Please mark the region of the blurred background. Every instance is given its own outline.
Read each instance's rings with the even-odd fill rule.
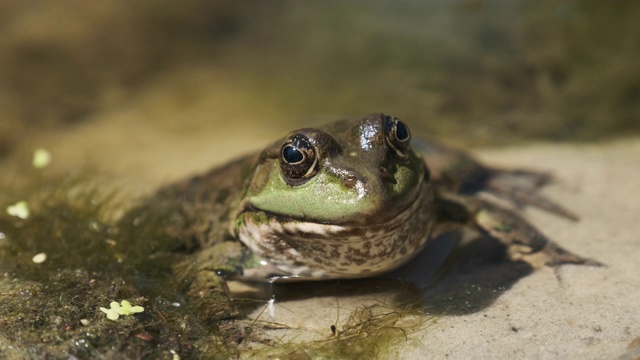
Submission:
[[[458,145],[473,146],[512,145],[535,141],[594,141],[640,133],[640,1],[485,1],[481,0],[305,1],[103,0],[95,3],[81,0],[0,0],[0,165],[7,166],[24,161],[36,146],[51,149],[58,164],[98,163],[120,174],[133,168],[143,177],[199,169],[266,144],[285,134],[290,129],[373,112],[388,112],[406,120],[417,135],[436,136]]]

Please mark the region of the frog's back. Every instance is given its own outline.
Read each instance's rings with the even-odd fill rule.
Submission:
[[[186,251],[192,251],[199,248],[204,248],[225,240],[232,240],[228,235],[229,220],[229,212],[242,190],[243,183],[255,160],[256,156],[247,156],[212,170],[207,173],[162,188],[156,193],[129,212],[120,223],[137,224],[146,223],[145,229],[152,228],[158,232],[157,236],[168,236],[175,240],[175,246]]]

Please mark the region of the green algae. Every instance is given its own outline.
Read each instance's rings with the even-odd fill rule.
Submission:
[[[113,194],[91,184],[85,176],[74,179],[51,180],[29,189],[29,201],[33,209],[31,216],[24,220],[0,213],[0,231],[4,236],[0,248],[0,271],[5,275],[0,282],[0,354],[9,357],[51,357],[74,356],[80,358],[109,358],[115,356],[130,358],[170,358],[174,352],[189,359],[199,352],[195,340],[207,337],[221,337],[204,322],[190,316],[189,306],[177,306],[184,303],[179,292],[180,284],[173,284],[165,266],[175,260],[168,256],[151,256],[160,239],[152,240],[142,237],[137,241],[122,245],[117,239],[121,238],[113,224],[114,215],[120,207]],[[123,299],[144,306],[146,311],[114,321],[109,321],[99,308],[108,306],[111,301]],[[233,349],[222,346],[211,350],[223,357],[233,356]],[[47,260],[39,265],[30,261],[34,253],[47,253]],[[15,192],[3,192],[2,200],[24,191],[14,188]]]

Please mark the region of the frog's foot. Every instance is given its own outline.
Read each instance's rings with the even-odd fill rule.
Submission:
[[[505,198],[518,206],[528,205],[537,207],[549,212],[575,221],[580,220],[576,214],[553,201],[545,197],[538,192],[539,188],[552,181],[552,176],[548,173],[525,170],[516,170],[486,169],[490,174],[488,179],[485,184],[485,189],[489,192],[500,197]]]
[[[511,261],[523,261],[529,264],[536,269],[540,269],[546,266],[553,267],[569,264],[592,266],[603,266],[603,264],[592,259],[582,257],[567,250],[561,247],[552,241],[545,238],[547,245],[540,250],[535,250],[529,246],[511,243],[508,247],[508,255]],[[492,236],[499,239],[504,243],[504,240],[492,234]],[[539,234],[534,236],[541,236]]]
[[[603,266],[603,264],[595,260],[579,256],[563,248],[551,241],[550,240],[542,251],[542,253],[546,254],[548,259],[553,260],[545,264],[549,266],[568,264],[572,264],[592,266]]]
[[[219,320],[236,318],[241,315],[237,308],[233,304],[229,294],[229,290],[224,279],[213,272],[207,271],[199,271],[191,284],[187,293],[190,299],[191,303],[195,305],[198,310],[199,316],[205,319],[215,321]]]
[[[232,300],[224,276],[233,275],[239,271],[236,267],[244,256],[242,244],[236,242],[221,242],[210,247],[203,249],[183,263],[174,268],[174,272],[179,279],[188,283],[189,288],[187,292],[190,302],[196,306],[202,319],[215,320],[237,318],[240,314]]]
[[[488,202],[476,199],[471,199],[472,204],[472,211],[475,215],[473,220],[480,229],[505,244],[508,248],[508,255],[513,260],[524,261],[530,264],[535,268],[540,268],[544,266],[555,266],[565,264],[573,264],[597,266],[603,265],[594,260],[581,257],[557,245],[524,219],[515,213]]]

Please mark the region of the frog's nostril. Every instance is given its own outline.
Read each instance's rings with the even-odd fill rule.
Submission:
[[[342,180],[343,184],[346,188],[354,188],[357,182],[357,177],[353,175],[347,175],[349,176],[345,176]]]
[[[396,182],[395,178],[393,176],[387,168],[383,166],[379,167],[380,174],[380,178],[385,182],[391,183],[395,184]]]

